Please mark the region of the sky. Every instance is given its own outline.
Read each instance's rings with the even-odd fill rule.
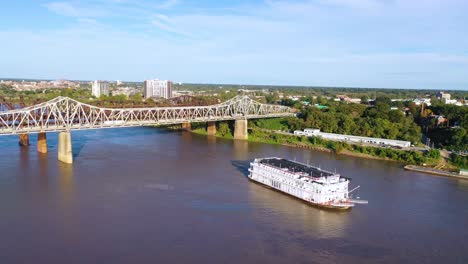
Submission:
[[[468,89],[468,0],[236,0],[68,0],[62,1],[18,0],[0,2],[0,78],[14,78],[139,81],[156,78],[191,83],[213,83],[397,88],[430,89]]]

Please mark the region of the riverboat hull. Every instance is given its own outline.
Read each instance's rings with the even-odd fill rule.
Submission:
[[[345,205],[322,204],[315,203],[302,199],[301,198],[282,191],[263,183],[257,181],[249,177],[249,181],[251,182],[275,191],[288,196],[303,203],[313,207],[318,208],[330,210],[343,211],[352,209],[355,205],[352,203]]]

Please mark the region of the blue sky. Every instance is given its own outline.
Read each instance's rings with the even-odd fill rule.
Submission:
[[[461,89],[468,90],[468,0],[266,0],[262,1],[232,0],[208,0],[204,1],[186,0],[127,0],[43,1],[31,0],[27,1],[1,1],[0,38],[2,42],[0,52],[0,77],[29,78],[97,79],[139,81],[151,78],[169,79],[179,82],[334,86],[401,88]]]

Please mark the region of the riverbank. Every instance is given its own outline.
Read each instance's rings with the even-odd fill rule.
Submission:
[[[263,130],[249,129],[249,136],[247,141],[252,142],[286,146],[314,150],[323,152],[368,159],[398,162],[404,165],[403,169],[407,170],[435,175],[468,180],[468,176],[462,176],[455,172],[432,168],[440,166],[441,163],[445,163],[442,157],[438,156],[435,158],[430,157],[431,153],[421,154],[421,152],[396,150],[366,146],[353,145],[342,142],[325,141],[314,137],[310,138],[298,136],[293,136],[285,134],[280,134]],[[233,139],[232,133],[227,129],[221,133],[218,131],[215,136],[219,138],[229,139]],[[196,134],[207,135],[206,129],[199,127],[190,131]],[[367,152],[372,154],[362,153]]]
[[[424,163],[433,164],[437,163],[438,158],[432,159],[425,157],[422,153],[413,151],[405,151],[389,149],[385,149],[366,146],[352,145],[341,142],[326,141],[319,138],[311,137],[311,138],[286,135],[260,130],[250,129],[247,141],[252,142],[272,144],[279,145],[302,148],[336,154],[376,160],[381,160],[397,162],[404,164],[420,164]],[[216,137],[228,139],[233,139],[232,133],[229,131],[225,131],[220,134],[218,130]],[[196,134],[207,135],[205,128],[196,128],[190,131]]]
[[[454,172],[450,172],[436,169],[432,168],[430,168],[414,165],[407,165],[403,168],[406,170],[425,173],[440,176],[450,177],[454,178],[468,180],[468,176],[464,176],[459,174],[459,173]]]
[[[439,163],[440,159],[440,153],[436,150],[425,151],[407,150],[402,150],[355,144],[349,144],[345,142],[326,140],[319,137],[310,137],[293,135],[266,131],[262,129],[252,128],[249,132],[249,140],[257,142],[269,143],[285,145],[300,145],[309,146],[313,148],[325,149],[339,155],[353,156],[362,158],[400,162],[407,165],[420,165],[424,164],[429,165],[434,165]]]

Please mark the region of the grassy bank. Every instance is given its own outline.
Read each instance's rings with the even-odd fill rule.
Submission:
[[[234,129],[230,123],[228,122],[217,122],[216,126],[216,137],[224,138],[229,139],[233,139],[233,133]],[[192,124],[192,132],[197,134],[206,135],[207,135],[206,124],[204,123],[196,123]]]
[[[459,168],[466,169],[468,169],[468,156],[464,156],[456,154],[457,153],[452,153],[452,154],[450,158],[450,164]]]
[[[250,131],[249,136],[250,141],[298,146],[304,146],[316,149],[325,149],[337,154],[357,156],[360,157],[398,161],[407,164],[419,165],[426,164],[435,164],[440,159],[440,155],[437,150],[435,150],[424,153],[417,151],[406,151],[387,148],[380,148],[367,146],[353,145],[342,142],[329,141],[318,137],[293,136],[273,133],[260,130],[254,128]]]
[[[432,150],[425,153],[417,151],[408,151],[385,148],[381,148],[357,145],[353,145],[342,142],[329,141],[318,137],[312,137],[285,135],[267,131],[260,129],[256,126],[249,130],[249,136],[248,141],[291,146],[305,148],[322,151],[331,152],[338,154],[361,157],[366,158],[388,160],[400,162],[413,165],[421,165],[425,164],[430,166],[438,163],[440,159],[440,154],[438,150]],[[216,135],[218,137],[229,139],[233,139],[233,129],[232,124],[225,122],[219,122]],[[194,133],[206,135],[207,133],[204,124],[192,126]],[[273,127],[278,127],[282,125],[278,123],[268,123]]]

